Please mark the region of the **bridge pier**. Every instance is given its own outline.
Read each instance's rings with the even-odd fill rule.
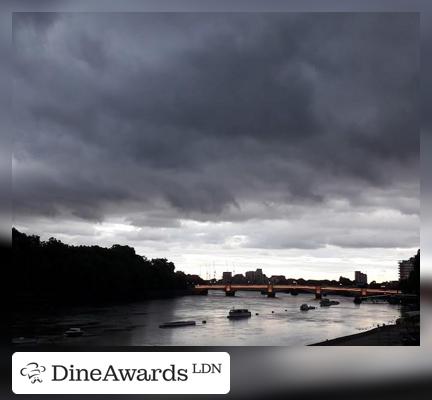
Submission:
[[[266,293],[268,298],[275,298],[276,296],[276,294],[273,289],[273,285],[271,284],[270,283],[267,287],[267,289]]]
[[[232,288],[230,284],[229,284],[227,285],[226,285],[224,289],[225,291],[225,295],[231,297],[235,296],[235,290],[232,290]]]

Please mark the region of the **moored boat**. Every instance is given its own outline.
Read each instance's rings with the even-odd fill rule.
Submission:
[[[315,308],[314,306],[309,306],[309,305],[305,303],[306,304],[302,304],[300,307],[300,310],[303,311],[307,311],[312,309],[316,309]]]
[[[324,307],[328,307],[332,305],[338,305],[339,303],[340,302],[328,299],[324,299],[320,301],[320,306]]]
[[[80,329],[82,328],[69,328],[64,334],[65,336],[70,337],[78,337],[83,335],[85,333]]]
[[[194,321],[172,321],[170,322],[166,322],[159,325],[159,328],[182,327],[185,326],[192,326],[196,325],[196,322]]]
[[[37,342],[38,342],[36,338],[31,338],[19,337],[17,338],[13,338],[12,341],[13,344],[24,345],[30,345],[37,344]]]
[[[228,314],[227,318],[232,319],[248,318],[251,317],[251,312],[247,309],[233,309],[229,311],[229,316]]]

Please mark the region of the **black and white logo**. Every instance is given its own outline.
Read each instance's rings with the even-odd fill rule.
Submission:
[[[34,352],[15,352],[12,356],[12,391],[16,394],[174,394],[227,394],[230,389],[230,361],[229,354],[225,352],[79,352],[72,351],[62,352]]]
[[[46,369],[44,366],[40,366],[38,363],[34,362],[30,362],[23,368],[22,368],[20,372],[22,376],[27,376],[33,385],[36,382],[42,382],[42,380],[40,376],[42,373],[46,371]]]

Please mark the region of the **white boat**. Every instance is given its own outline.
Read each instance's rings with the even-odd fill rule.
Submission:
[[[83,335],[85,333],[80,329],[82,328],[69,328],[64,334],[65,336],[72,337],[78,337]]]
[[[160,324],[159,327],[160,328],[181,327],[186,326],[192,326],[196,325],[196,322],[194,321],[171,321],[173,322],[168,322]]]
[[[251,312],[247,309],[233,309],[229,311],[229,316],[228,314],[227,318],[232,319],[248,318],[251,317]]]

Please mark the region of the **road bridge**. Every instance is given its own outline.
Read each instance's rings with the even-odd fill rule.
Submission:
[[[195,286],[195,291],[200,294],[207,294],[209,290],[217,290],[224,291],[227,296],[235,296],[236,291],[259,291],[269,297],[275,297],[277,292],[292,292],[290,293],[307,292],[314,293],[316,298],[320,299],[324,293],[343,294],[348,294],[356,296],[385,295],[393,295],[401,293],[398,290],[386,289],[359,288],[355,287],[333,286],[311,285],[285,284],[203,284]]]

